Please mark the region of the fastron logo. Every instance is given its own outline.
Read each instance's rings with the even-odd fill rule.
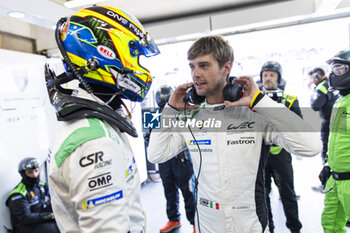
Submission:
[[[244,144],[255,144],[255,140],[240,139],[238,140],[227,140],[227,145],[231,145]]]
[[[101,45],[97,46],[97,49],[100,54],[104,57],[108,59],[115,59],[116,57],[116,56],[113,50],[107,47],[107,46],[106,46]]]
[[[254,122],[244,122],[239,125],[235,126],[234,124],[230,124],[227,128],[227,130],[245,129],[250,129],[254,127],[252,126],[256,123]]]

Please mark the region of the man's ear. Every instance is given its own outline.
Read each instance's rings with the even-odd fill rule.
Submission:
[[[232,67],[232,63],[233,62],[229,61],[225,63],[224,63],[223,67],[223,71],[226,77],[227,76],[230,74]]]

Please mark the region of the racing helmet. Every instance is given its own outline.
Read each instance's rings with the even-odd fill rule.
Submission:
[[[38,168],[40,168],[41,164],[39,159],[32,157],[27,157],[23,159],[22,159],[19,164],[18,167],[18,172],[23,175],[25,170],[30,170]]]
[[[338,90],[345,90],[350,89],[350,48],[345,49],[339,52],[333,57],[326,62],[331,65],[331,69],[332,71],[330,75],[329,76],[329,83],[332,88]]]
[[[113,94],[117,93],[122,98],[140,102],[144,99],[152,83],[152,78],[150,72],[140,64],[140,56],[150,57],[159,54],[159,50],[157,46],[150,36],[143,27],[136,17],[123,10],[105,6],[95,6],[89,8],[83,9],[73,15],[63,23],[57,25],[60,35],[59,39],[62,43],[70,62],[65,59],[63,61],[65,65],[67,72],[71,72],[72,70],[68,63],[72,62],[82,76],[81,82],[85,82],[84,87],[91,87],[93,93],[95,87],[105,86]],[[58,43],[61,53],[63,53],[58,40]]]
[[[264,63],[261,69],[260,76],[260,80],[262,83],[262,75],[264,71],[273,71],[278,73],[278,85],[281,81],[282,72],[282,68],[280,64],[281,63],[279,63],[275,61],[269,61]]]
[[[155,98],[157,105],[161,108],[165,106],[165,105],[168,101],[170,97],[173,92],[173,90],[170,86],[164,85],[158,89],[156,93]]]

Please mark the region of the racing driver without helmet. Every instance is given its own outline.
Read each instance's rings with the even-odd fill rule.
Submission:
[[[57,76],[51,68],[46,65],[46,74],[47,86],[51,102],[55,108],[58,120],[55,139],[50,157],[49,182],[53,207],[59,228],[63,232],[144,232],[145,219],[139,197],[140,187],[140,179],[134,156],[126,134],[136,137],[137,133],[129,118],[130,114],[122,100],[126,99],[139,102],[143,100],[151,86],[152,80],[150,72],[139,63],[140,55],[150,57],[159,53],[157,46],[137,19],[126,11],[109,7],[95,6],[81,10],[69,18],[63,18],[58,21],[55,35],[57,44],[62,56],[66,72]],[[61,84],[72,80],[78,80],[79,86],[74,89],[63,88]],[[122,110],[123,105],[126,113]]]

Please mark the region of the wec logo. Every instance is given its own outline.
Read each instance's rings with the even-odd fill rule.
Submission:
[[[244,122],[239,125],[237,126],[233,125],[235,124],[230,124],[227,128],[227,130],[231,130],[244,129],[252,129],[254,124],[256,123],[254,122]]]

